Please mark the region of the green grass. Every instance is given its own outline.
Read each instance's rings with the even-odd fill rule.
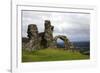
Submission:
[[[22,50],[22,62],[33,62],[46,61],[57,61],[70,60],[78,60],[85,59],[89,59],[89,56],[88,55],[84,55],[78,52],[67,51],[67,50],[54,49],[46,48],[48,49],[44,49],[30,52],[25,50]]]

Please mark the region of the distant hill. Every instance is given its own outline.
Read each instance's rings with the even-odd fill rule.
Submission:
[[[83,54],[89,55],[90,53],[90,42],[88,41],[83,41],[79,42],[70,42],[73,43],[73,44],[76,48],[78,50]],[[58,42],[57,45],[58,48],[64,48],[64,43],[62,42]]]

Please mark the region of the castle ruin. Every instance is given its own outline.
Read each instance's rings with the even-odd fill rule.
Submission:
[[[54,26],[52,26],[50,21],[49,20],[45,20],[44,26],[45,26],[44,32],[39,33],[38,30],[37,26],[35,25],[37,24],[32,24],[28,25],[27,33],[27,35],[28,33],[27,38],[22,38],[22,48],[24,49],[28,49],[26,50],[32,51],[40,49],[49,48],[57,48],[57,40],[58,38],[64,41],[64,48],[65,50],[69,50],[72,49],[70,50],[74,49],[74,46],[73,45],[66,36],[62,35],[60,35],[53,37]]]

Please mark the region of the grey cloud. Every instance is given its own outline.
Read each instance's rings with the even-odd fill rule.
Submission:
[[[27,37],[27,26],[30,24],[36,24],[38,28],[39,32],[43,32],[44,30],[44,20],[47,19],[51,20],[51,22],[54,27],[54,36],[58,35],[62,35],[60,34],[68,36],[69,39],[74,40],[89,40],[90,36],[89,37],[90,33],[89,35],[90,31],[89,32],[90,28],[90,14],[81,14],[77,13],[79,14],[75,13],[58,13],[42,12],[27,11],[23,11],[22,14],[23,15],[22,20],[23,24],[22,25],[22,35],[23,37]]]

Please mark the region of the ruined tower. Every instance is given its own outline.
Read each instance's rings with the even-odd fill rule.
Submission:
[[[45,24],[44,35],[44,39],[48,42],[44,45],[46,45],[46,47],[52,47],[53,45],[53,32],[54,26],[52,26],[50,21],[49,20],[45,20],[44,26]]]
[[[28,48],[31,50],[39,49],[39,41],[38,36],[39,38],[38,33],[38,29],[36,25],[35,24],[32,24],[28,25],[28,31],[27,29],[28,36],[27,34],[29,41],[27,44]]]

